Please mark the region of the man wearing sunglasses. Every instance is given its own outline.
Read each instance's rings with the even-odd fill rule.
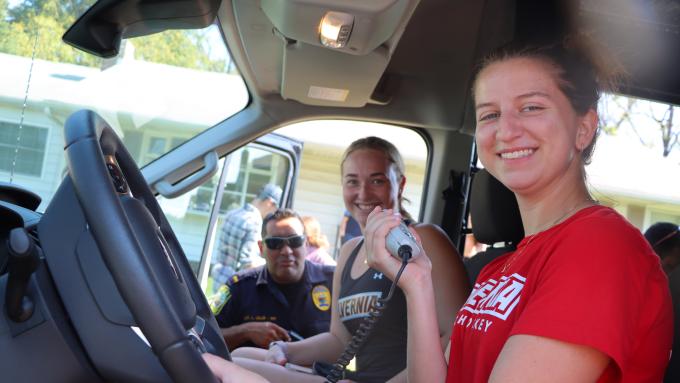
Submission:
[[[256,346],[266,348],[271,342],[279,340],[294,341],[328,331],[330,319],[331,290],[334,266],[323,266],[305,260],[307,242],[305,236],[303,223],[299,215],[290,209],[279,209],[264,218],[262,228],[262,239],[259,243],[260,250],[266,262],[264,266],[240,272],[232,277],[227,284],[220,289],[221,303],[222,308],[216,307],[216,316],[226,342],[231,349],[241,346]]]

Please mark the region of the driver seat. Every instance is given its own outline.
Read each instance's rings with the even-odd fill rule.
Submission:
[[[484,266],[500,256],[515,249],[517,244],[524,236],[524,231],[518,205],[514,194],[499,181],[492,176],[486,169],[480,169],[474,176],[472,183],[470,212],[472,221],[472,231],[475,238],[480,242],[489,246],[487,250],[477,253],[474,257],[465,259],[464,262],[471,286],[474,286],[477,277]]]

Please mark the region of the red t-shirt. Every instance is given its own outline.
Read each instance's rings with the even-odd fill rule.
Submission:
[[[451,349],[446,382],[487,382],[497,358],[509,336],[519,334],[539,336],[594,348],[609,356],[611,361],[597,382],[661,382],[670,355],[673,329],[672,305],[667,279],[660,266],[660,262],[638,230],[612,209],[597,206],[581,210],[562,223],[521,241],[516,251],[493,261],[482,270],[468,299],[457,315],[451,338]]]

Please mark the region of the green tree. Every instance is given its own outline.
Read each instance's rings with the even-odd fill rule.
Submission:
[[[629,97],[613,95],[608,95],[603,98],[601,106],[604,111],[616,111],[611,115],[604,115],[600,121],[600,127],[606,134],[615,135],[624,127],[633,130],[642,145],[649,147],[653,146],[650,134],[643,134],[642,130],[657,130],[661,137],[662,153],[664,157],[669,156],[674,147],[680,149],[680,127],[676,114],[678,108],[670,104],[665,105],[649,101],[641,100]]]
[[[668,156],[675,146],[680,147],[680,126],[678,126],[677,118],[674,122],[674,117],[677,107],[669,104],[661,115],[660,115],[650,108],[649,115],[652,120],[657,124],[661,134],[661,138],[663,146],[663,152],[664,158]]]
[[[6,21],[8,16],[8,1],[6,0],[0,0],[0,21],[3,21],[0,24],[5,25],[4,21]]]
[[[40,59],[90,66],[97,66],[101,64],[101,59],[75,49],[62,42],[61,37],[66,30],[87,7],[92,4],[94,0],[81,1],[75,0],[69,1],[47,0],[24,1],[10,8],[6,0],[2,6],[6,22],[5,27],[0,32],[0,52],[29,57],[35,52],[35,58]]]
[[[70,0],[66,1],[52,0],[25,0],[8,10],[8,15],[11,21],[27,24],[37,15],[43,15],[55,20],[65,30],[70,25],[96,1],[92,0]]]
[[[31,57],[34,52],[37,59],[97,67],[103,65],[100,58],[73,48],[60,40],[63,34],[87,8],[93,4],[95,0],[25,0],[10,8],[7,0],[0,0],[0,15],[5,22],[0,24],[0,52],[22,56]],[[190,30],[174,30],[131,40],[135,46],[135,58],[172,65],[196,69],[222,72],[228,69],[226,58],[215,58],[211,55],[209,42],[204,31]]]
[[[135,58],[148,61],[189,68],[221,72],[227,69],[226,59],[211,59],[209,53],[209,45],[206,36],[201,31],[183,30],[172,30],[158,34],[130,40],[135,47]]]

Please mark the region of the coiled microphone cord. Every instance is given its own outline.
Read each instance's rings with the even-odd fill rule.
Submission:
[[[387,304],[392,297],[398,281],[410,258],[410,250],[408,255],[402,253],[402,249],[400,249],[399,254],[402,258],[402,264],[392,284],[386,297],[378,299],[372,307],[368,314],[369,316],[364,319],[341,355],[334,364],[333,367],[326,377],[326,383],[334,383],[343,378],[343,373],[346,367],[363,345],[370,334],[376,323],[382,315],[387,306]]]

